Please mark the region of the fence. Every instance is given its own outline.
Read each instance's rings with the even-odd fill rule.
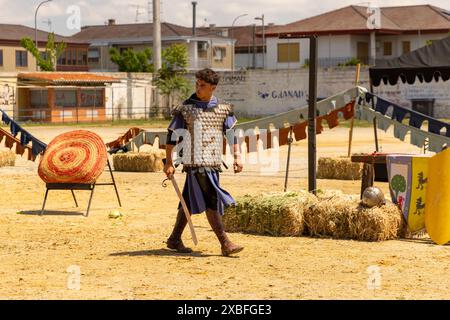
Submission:
[[[127,86],[119,84],[108,86],[52,86],[18,85],[13,92],[15,103],[7,108],[3,107],[14,120],[19,122],[62,123],[114,122],[126,120],[145,120],[168,115],[170,108],[166,97],[160,97],[158,110],[156,106],[155,96],[156,87],[147,84],[142,86],[137,85]]]

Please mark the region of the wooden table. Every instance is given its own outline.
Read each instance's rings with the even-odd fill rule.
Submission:
[[[360,198],[362,199],[363,191],[368,187],[373,186],[375,180],[376,181],[388,182],[387,175],[387,168],[386,164],[387,154],[376,153],[372,154],[355,155],[351,156],[351,162],[364,163],[363,168],[361,182],[361,189]]]

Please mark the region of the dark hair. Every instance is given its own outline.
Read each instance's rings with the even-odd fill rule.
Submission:
[[[217,85],[218,84],[220,79],[220,75],[216,72],[211,69],[207,68],[206,68],[199,71],[195,74],[196,78],[204,81],[208,83],[213,85]]]

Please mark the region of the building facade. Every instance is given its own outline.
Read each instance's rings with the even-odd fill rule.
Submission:
[[[141,51],[153,47],[153,23],[116,24],[114,20],[110,19],[108,25],[92,26],[84,26],[80,32],[70,37],[75,40],[89,43],[89,49],[87,58],[89,70],[96,72],[118,71],[118,66],[112,62],[109,52],[112,47],[116,48],[121,52],[128,49],[132,49],[136,51]],[[208,33],[200,29],[194,35],[192,29],[168,23],[161,23],[161,33],[162,49],[166,48],[173,44],[181,44],[186,46],[188,53],[188,70],[196,70],[208,67],[221,71],[232,70],[233,52],[233,40],[229,38]]]
[[[0,72],[22,72],[37,71],[36,60],[31,53],[21,46],[21,39],[27,37],[35,41],[35,30],[26,26],[7,24],[0,24]],[[55,34],[55,43],[65,42],[66,48],[61,57],[57,62],[57,71],[88,71],[87,62],[88,44],[84,42],[61,36]],[[37,35],[37,39],[39,51],[44,54],[49,33],[38,30]]]
[[[349,6],[282,26],[269,28],[266,32],[267,44],[267,55],[266,60],[268,69],[294,69],[308,66],[309,60],[309,40],[297,38],[301,35],[318,35],[318,61],[319,67],[330,67],[343,65],[357,61],[367,65],[374,65],[378,59],[390,59],[424,46],[434,40],[438,40],[448,36],[450,28],[450,14],[447,10],[429,5],[417,5],[419,6],[385,7],[374,9],[358,6]]]
[[[34,121],[56,123],[69,122],[103,121],[107,119],[106,110],[106,87],[114,83],[119,83],[121,80],[113,77],[82,73],[37,72],[39,73],[19,73],[17,77],[18,81],[17,94],[17,111],[13,117],[18,121]]]

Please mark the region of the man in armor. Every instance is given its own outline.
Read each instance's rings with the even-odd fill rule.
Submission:
[[[170,178],[175,172],[174,163],[172,159],[173,147],[178,144],[177,153],[180,157],[183,164],[183,172],[187,172],[186,179],[182,194],[184,199],[191,214],[199,214],[206,211],[207,218],[221,245],[222,255],[227,256],[242,251],[243,247],[235,244],[230,241],[225,231],[222,219],[225,207],[236,203],[230,194],[220,186],[219,179],[222,162],[223,138],[227,131],[233,128],[237,121],[230,104],[219,103],[213,93],[219,81],[219,75],[211,69],[203,69],[196,73],[196,92],[180,106],[176,107],[172,113],[173,118],[168,128],[166,148],[166,163],[164,169],[165,174]],[[191,253],[192,249],[185,247],[181,238],[182,233],[187,224],[187,220],[180,202],[176,221],[172,233],[167,241],[167,247],[183,253]],[[236,174],[243,170],[237,139],[233,136],[232,142],[228,141],[231,146],[234,157],[233,169]]]

